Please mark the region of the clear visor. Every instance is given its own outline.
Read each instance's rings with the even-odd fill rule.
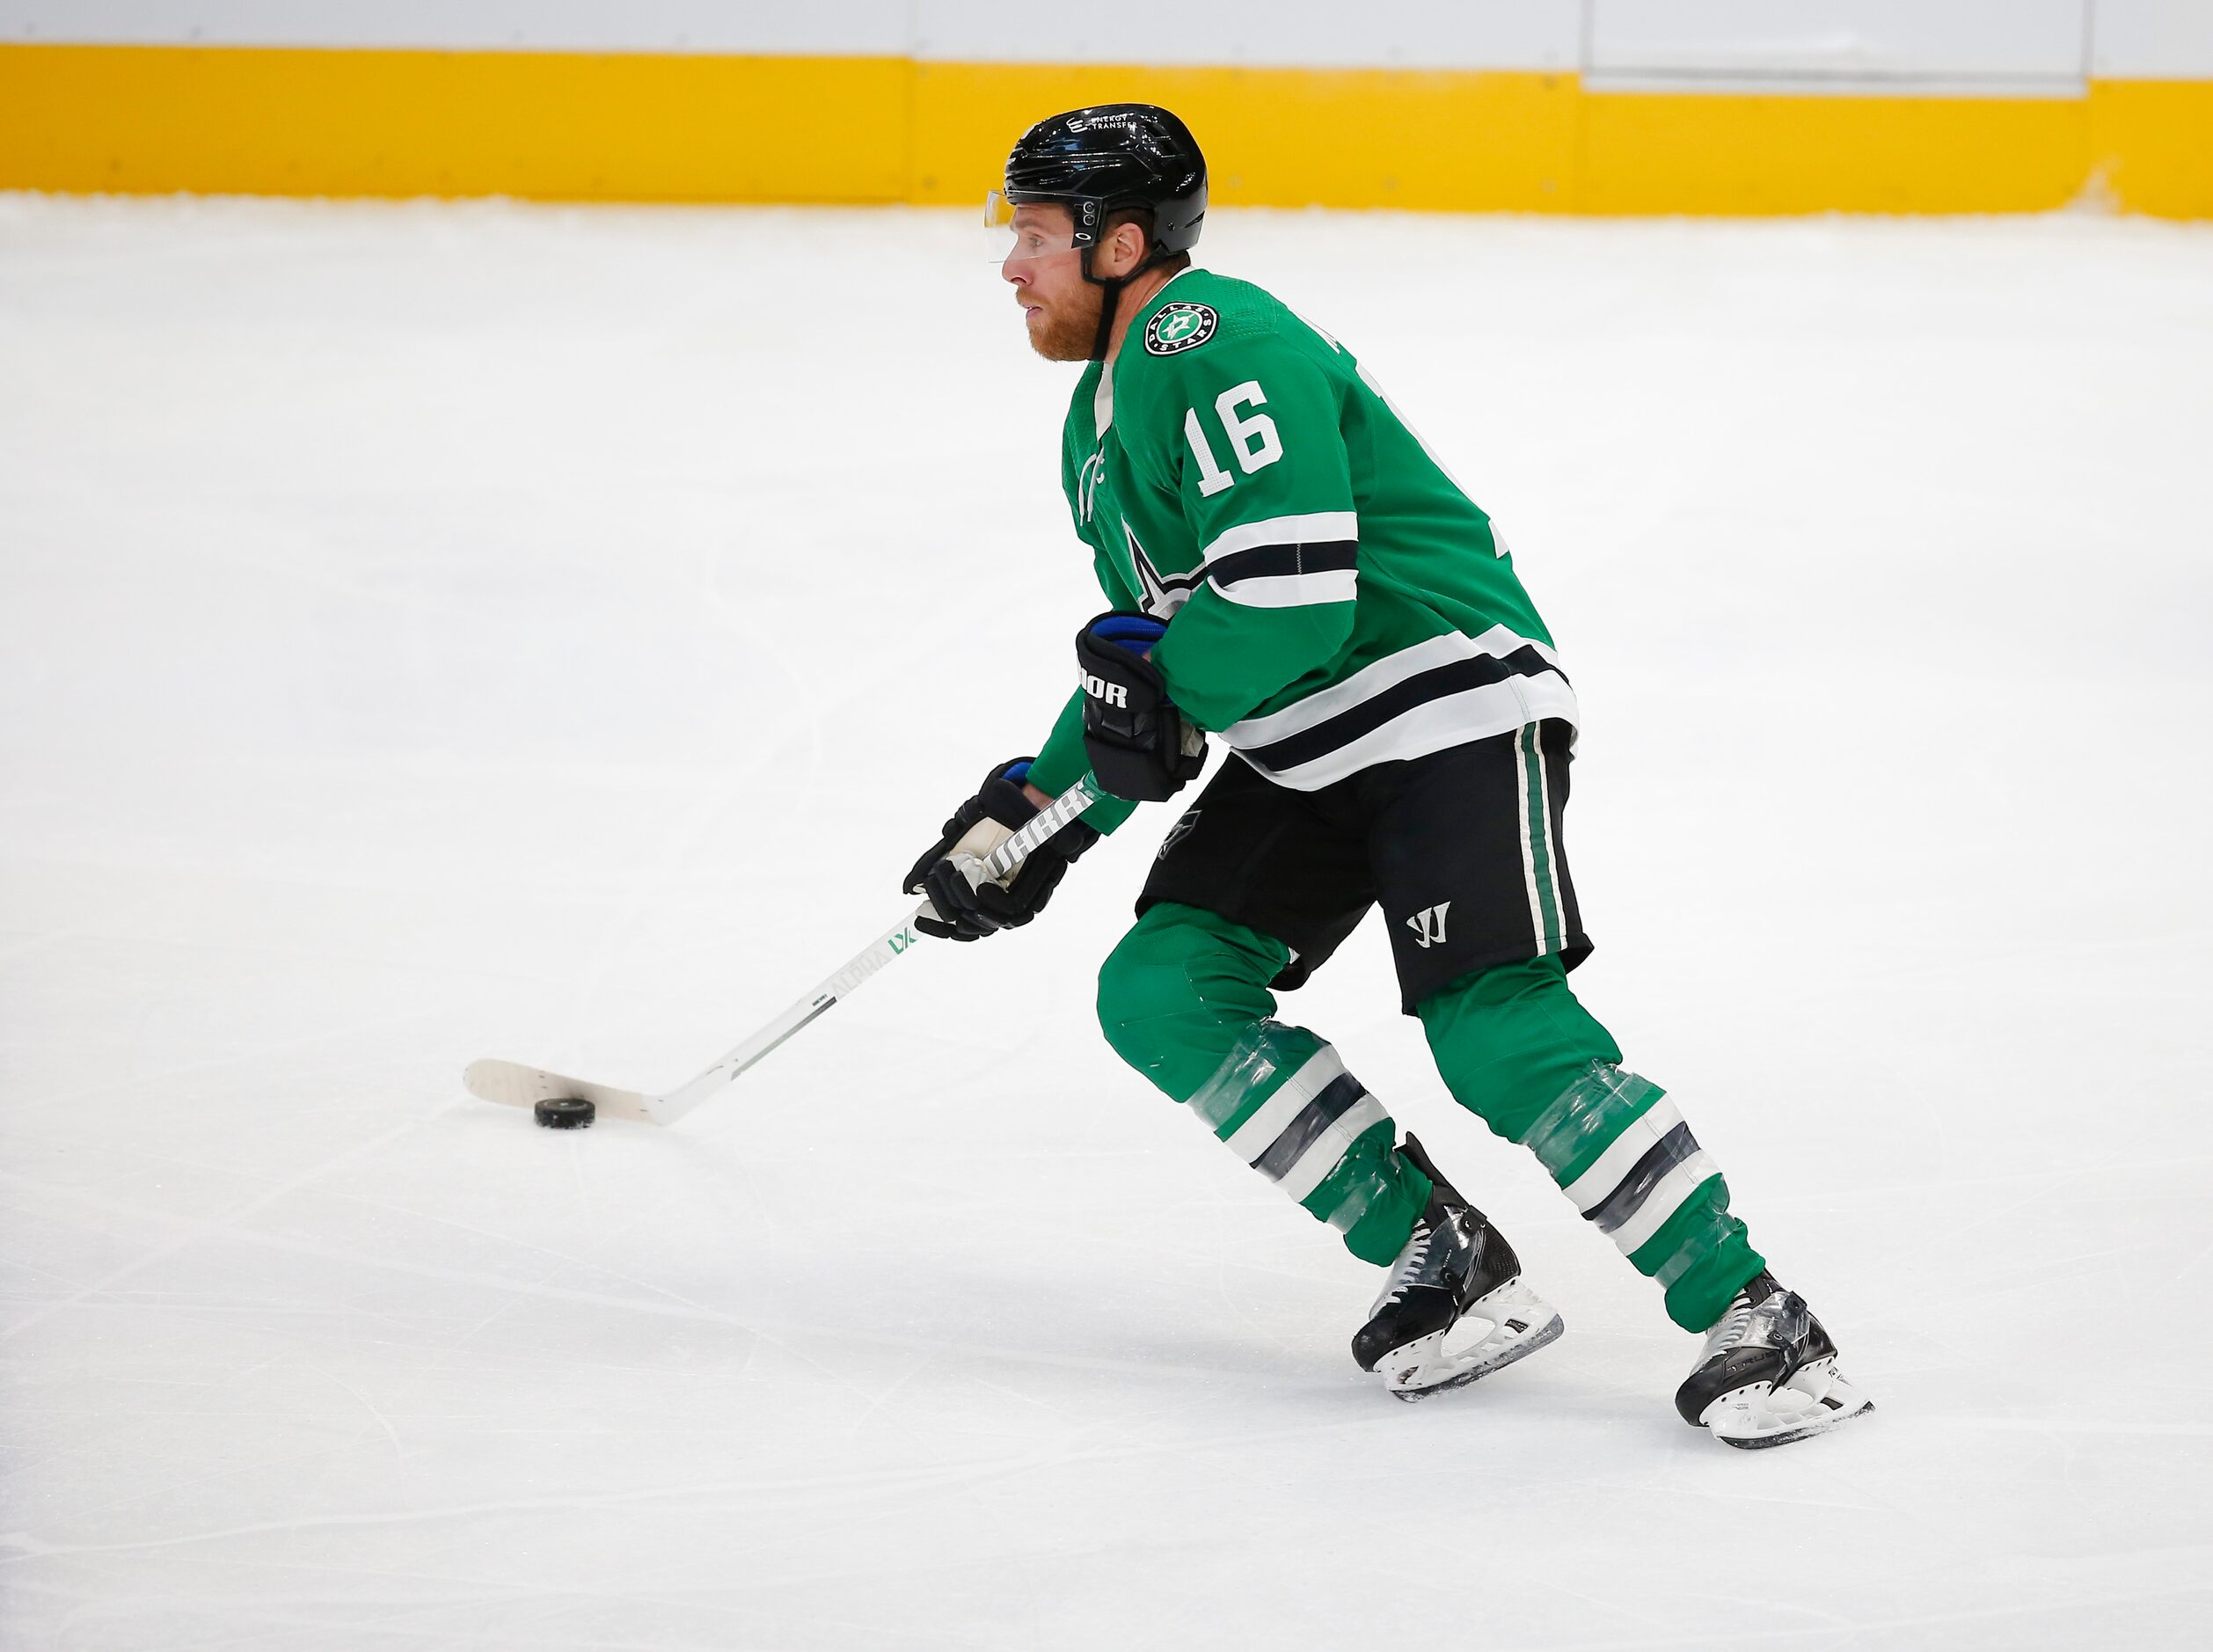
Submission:
[[[1016,205],[996,190],[986,195],[984,223],[990,259],[996,262],[1041,258],[1071,251],[1074,245],[1073,220],[1067,208],[1047,205]]]

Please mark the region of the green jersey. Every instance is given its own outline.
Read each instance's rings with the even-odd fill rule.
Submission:
[[[1348,350],[1255,285],[1188,268],[1135,314],[1109,376],[1098,362],[1085,369],[1064,422],[1063,488],[1109,604],[1171,622],[1151,656],[1178,706],[1269,780],[1298,790],[1319,789],[1378,763],[1413,758],[1552,717],[1575,722],[1574,697],[1502,540]],[[1079,693],[1070,699],[1029,778],[1055,793],[1085,774]],[[1125,814],[1099,805],[1103,827]]]

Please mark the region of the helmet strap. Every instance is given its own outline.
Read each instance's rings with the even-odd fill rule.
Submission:
[[[1099,320],[1089,359],[1104,362],[1107,355],[1121,289],[1124,284],[1123,279],[1116,278],[1099,283],[1104,288]]]
[[[1121,290],[1128,278],[1095,275],[1092,267],[1093,256],[1098,249],[1096,244],[1085,249],[1082,263],[1083,279],[1102,289],[1100,314],[1089,359],[1103,362],[1106,356]]]

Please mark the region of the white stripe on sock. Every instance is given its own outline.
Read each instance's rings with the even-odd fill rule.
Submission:
[[[1257,1160],[1313,1099],[1346,1071],[1333,1047],[1325,1044],[1285,1081],[1274,1093],[1225,1141],[1227,1146],[1249,1166]]]
[[[1702,1182],[1721,1173],[1718,1165],[1701,1150],[1677,1166],[1655,1185],[1638,1211],[1610,1236],[1625,1256],[1631,1255],[1650,1239],[1692,1195]]]
[[[1669,1130],[1683,1122],[1673,1102],[1663,1096],[1627,1125],[1595,1163],[1563,1191],[1580,1213],[1588,1214],[1613,1192],[1641,1158]]]
[[[1354,1141],[1364,1131],[1389,1118],[1386,1109],[1370,1094],[1363,1094],[1361,1100],[1333,1122],[1318,1136],[1278,1184],[1295,1202],[1303,1201],[1326,1181]]]

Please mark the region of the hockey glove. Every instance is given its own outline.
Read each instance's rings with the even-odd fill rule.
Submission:
[[[1202,771],[1205,760],[1205,734],[1187,721],[1167,695],[1164,677],[1144,655],[1166,631],[1165,624],[1145,615],[1118,611],[1099,616],[1077,634],[1076,645],[1085,693],[1084,713],[1085,744],[1093,776],[1108,793],[1131,802],[1165,801]]]
[[[1099,832],[1079,821],[1070,822],[1041,845],[1005,880],[972,883],[968,873],[1039,812],[1021,789],[1032,759],[1023,757],[997,766],[989,773],[976,795],[960,805],[946,824],[942,838],[917,862],[902,886],[910,893],[926,896],[933,910],[916,918],[916,927],[932,937],[972,942],[1000,929],[1025,925],[1041,910],[1072,861],[1098,840]]]

